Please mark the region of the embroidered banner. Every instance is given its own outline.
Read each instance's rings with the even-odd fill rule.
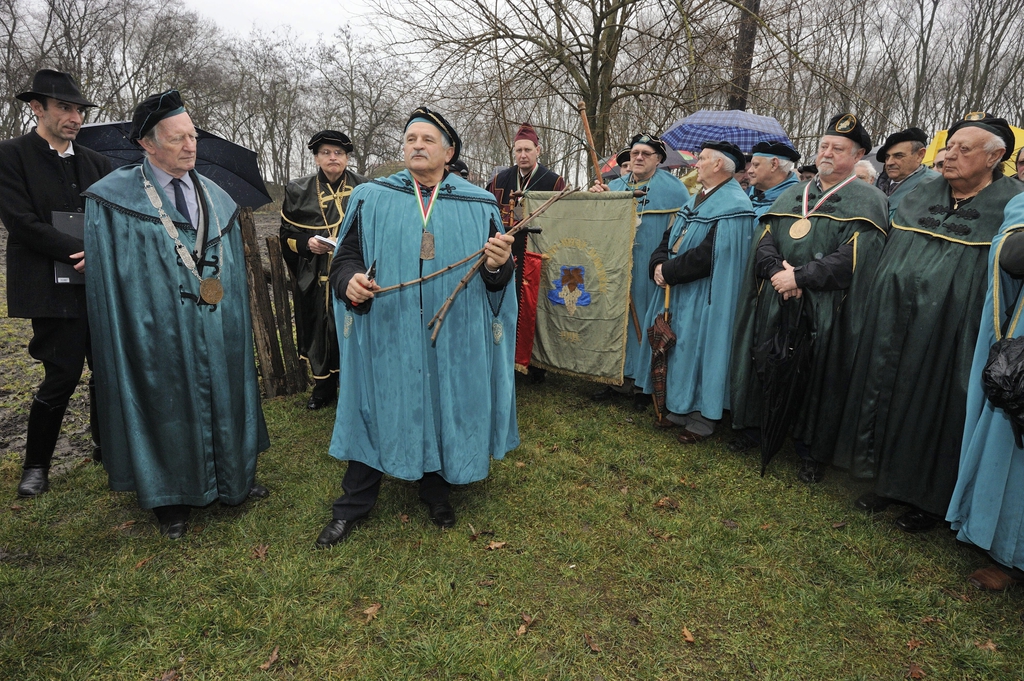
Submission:
[[[543,233],[531,235],[532,246],[545,255],[540,277],[535,334],[531,365],[611,384],[622,384],[628,316],[628,305],[632,266],[632,252],[635,230],[635,202],[631,192],[579,192],[558,200],[533,225],[542,228]],[[524,213],[529,214],[553,194],[549,192],[530,192],[524,198]]]

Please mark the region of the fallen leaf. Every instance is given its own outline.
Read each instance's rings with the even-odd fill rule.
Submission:
[[[268,671],[274,662],[276,662],[279,658],[279,646],[275,646],[269,658],[263,664],[259,665],[259,669],[264,671]]]
[[[665,541],[667,541],[673,538],[673,534],[664,533],[666,534],[660,533],[652,529],[648,530],[649,535],[658,539]]]
[[[139,569],[145,565],[152,560],[154,556],[150,556],[141,560],[135,565],[135,569]]]
[[[619,488],[619,491],[623,494],[627,494],[629,490],[629,486],[624,486]]]
[[[687,627],[685,625],[682,629],[682,636],[684,641],[688,643],[694,643],[695,641],[694,637]]]
[[[160,677],[155,677],[155,681],[179,681],[180,677],[177,671],[173,670],[165,671]]]
[[[552,445],[549,449],[549,451],[553,453],[558,451],[559,450],[559,446],[556,444],[554,445]]]
[[[940,617],[926,616],[921,619],[921,624],[942,623],[943,621]]]
[[[265,562],[269,546],[270,545],[265,544],[261,544],[253,548],[252,558],[260,560]]]
[[[517,630],[517,635],[521,636],[526,633],[527,629],[527,625],[523,623]]]
[[[399,514],[399,518],[402,523],[408,523],[410,522],[410,518],[407,514],[401,513],[403,514]]]
[[[595,643],[590,635],[584,632],[584,637],[585,641],[590,648],[594,652],[601,652],[601,648]]]
[[[985,643],[981,643],[975,642],[976,647],[981,650],[993,652],[997,651],[997,647],[990,638]]]
[[[726,519],[721,521],[724,527],[728,529],[737,529],[739,526],[737,522],[730,519]]]
[[[912,651],[920,647],[924,643],[916,638],[907,641],[907,646],[910,651]]]
[[[912,662],[909,666],[908,670],[905,675],[905,678],[917,679],[921,679],[925,677],[925,672],[918,666]]]
[[[515,464],[517,468],[518,467],[521,468],[526,466],[525,462],[519,461],[518,460]]]
[[[768,530],[771,526],[771,524],[769,523],[764,523],[766,524],[762,524],[760,527],[761,530]]]
[[[366,615],[366,623],[368,623],[377,616],[378,613],[382,606],[380,603],[375,603],[363,611],[363,614]]]
[[[971,598],[966,594],[962,593],[949,589],[943,589],[943,592],[952,597],[963,602],[967,603],[971,602]]]
[[[10,510],[17,512],[23,510],[24,508],[23,506],[16,504],[14,504],[10,506]]]
[[[117,531],[124,531],[136,524],[137,521],[133,520],[130,520],[114,527],[113,529]]]
[[[504,541],[491,541],[486,548],[486,550],[496,550],[504,548],[508,543]]]
[[[835,529],[840,529],[846,526],[847,524],[845,521],[843,522],[836,522],[832,524],[832,528]]]
[[[480,600],[475,602],[476,605],[482,607],[488,607],[489,603],[485,600]]]
[[[679,503],[667,496],[664,496],[657,501],[654,505],[657,508],[669,508],[674,510],[679,508]]]

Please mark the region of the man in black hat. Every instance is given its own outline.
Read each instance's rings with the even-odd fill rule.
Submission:
[[[891,221],[900,203],[907,194],[923,181],[938,178],[939,173],[923,165],[923,160],[927,150],[928,138],[924,131],[914,126],[902,131],[894,133],[887,138],[876,154],[876,160],[884,164],[884,171],[879,177],[875,185],[888,196],[889,217]]]
[[[806,181],[813,180],[817,174],[817,167],[813,164],[807,164],[809,165],[800,166],[798,169],[799,181]]]
[[[669,287],[671,325],[677,340],[667,355],[666,414],[654,423],[660,427],[683,427],[676,439],[683,445],[696,444],[711,435],[724,410],[729,408],[729,354],[738,295],[754,237],[754,213],[749,199],[734,176],[736,168],[745,165],[745,157],[737,146],[727,141],[708,141],[703,144],[696,166],[702,188],[677,215],[649,259],[648,274],[657,286],[653,298],[644,302],[645,313],[643,346],[650,347],[646,332],[665,309],[665,287]],[[635,383],[646,393],[654,393],[654,387],[649,366],[651,353],[647,353]]]
[[[18,493],[22,497],[35,496],[49,489],[48,472],[65,411],[82,373],[85,360],[92,364],[84,285],[79,278],[58,271],[57,262],[82,272],[85,264],[83,238],[54,228],[55,213],[82,213],[86,204],[81,192],[110,171],[110,161],[94,151],[73,144],[88,108],[96,106],[83,97],[70,74],[46,69],[35,74],[31,88],[16,97],[30,105],[38,125],[26,135],[0,143],[0,218],[9,233],[7,248],[7,284],[8,316],[32,319],[33,337],[29,345],[29,354],[44,365],[44,378],[36,392],[29,413],[25,460]],[[95,396],[90,379],[90,402],[95,460],[100,458]]]
[[[732,420],[734,428],[760,428],[763,386],[754,365],[751,349],[777,331],[782,306],[802,306],[815,332],[812,362],[806,379],[802,380],[803,397],[791,433],[802,462],[797,477],[808,484],[822,480],[825,464],[830,460],[835,417],[835,401],[842,393],[847,362],[852,361],[850,342],[858,336],[866,300],[851,295],[853,285],[871,275],[885,241],[887,218],[885,197],[877,188],[857,180],[853,167],[871,147],[870,138],[854,114],[835,115],[821,138],[816,159],[818,174],[813,180],[790,186],[762,217],[760,239],[742,288],[732,358]]]
[[[849,469],[853,478],[876,479],[874,491],[859,498],[854,505],[864,511],[881,511],[894,502],[911,506],[895,523],[906,532],[928,531],[945,515],[955,485],[965,420],[968,382],[988,281],[986,276],[991,242],[1002,224],[1004,207],[1023,188],[1002,174],[1002,163],[1012,154],[1014,136],[1005,120],[978,111],[949,127],[942,178],[920,184],[902,200],[892,221],[888,240],[872,283],[850,293],[871,300],[851,377],[835,453],[835,464]]]
[[[308,362],[315,384],[306,408],[312,410],[320,409],[335,399],[337,391],[338,345],[327,277],[340,226],[353,188],[366,180],[348,169],[349,155],[353,149],[352,141],[343,132],[323,130],[312,136],[306,147],[313,153],[318,173],[293,180],[287,185],[281,212],[280,240],[284,258],[296,281],[301,294],[296,300],[295,308],[296,334],[300,356]]]
[[[516,424],[513,368],[516,292],[505,290],[515,274],[511,254],[513,237],[504,233],[494,196],[446,169],[458,159],[462,142],[451,124],[439,113],[422,106],[410,115],[403,137],[406,169],[356,187],[340,233],[342,240],[330,271],[341,351],[340,388],[330,455],[349,462],[342,483],[343,495],[334,502],[331,521],[321,530],[315,544],[322,549],[344,541],[375,505],[384,475],[418,482],[419,494],[434,525],[451,528],[457,520],[449,498],[451,486],[471,483],[487,477],[491,457],[500,458],[520,443]],[[472,266],[467,258],[483,247],[484,263],[452,303],[436,336],[427,325]],[[446,271],[447,266],[466,259],[461,266]]]
[[[90,316],[105,465],[112,490],[136,492],[140,507],[154,510],[162,534],[175,540],[184,534],[191,508],[214,502],[236,506],[250,497],[266,497],[267,489],[255,483],[257,453],[269,447],[255,366],[248,299],[248,286],[236,203],[211,180],[195,172],[198,134],[175,89],[148,97],[134,111],[130,138],[146,152],[142,164],[123,166],[96,183],[87,192],[85,246],[89,261],[86,290]]]

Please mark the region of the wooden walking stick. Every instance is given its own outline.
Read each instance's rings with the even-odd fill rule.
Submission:
[[[482,254],[477,261],[460,281],[451,295],[447,298],[442,306],[428,323],[428,328],[433,330],[430,341],[435,342],[446,314],[458,293],[465,287],[473,276],[483,265],[486,261],[486,255]],[[546,201],[533,212],[508,231],[506,235],[513,235],[525,227],[555,202],[580,190],[573,188],[567,188]]]
[[[595,170],[596,175],[595,179],[600,182],[602,178],[601,168],[586,112],[586,106],[585,102],[579,102],[578,109],[581,115],[590,158]]]

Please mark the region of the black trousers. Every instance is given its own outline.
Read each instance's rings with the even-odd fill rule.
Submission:
[[[29,354],[43,364],[45,372],[44,378],[37,390],[35,398],[51,407],[67,403],[78,385],[86,362],[92,367],[91,343],[87,318],[32,318],[33,336],[28,346]]]
[[[343,494],[333,503],[333,520],[357,520],[369,514],[376,502],[379,493],[383,472],[357,461],[349,461],[347,470],[342,482]],[[433,472],[424,474],[419,481],[419,498],[428,505],[447,502],[452,487],[439,473]]]

